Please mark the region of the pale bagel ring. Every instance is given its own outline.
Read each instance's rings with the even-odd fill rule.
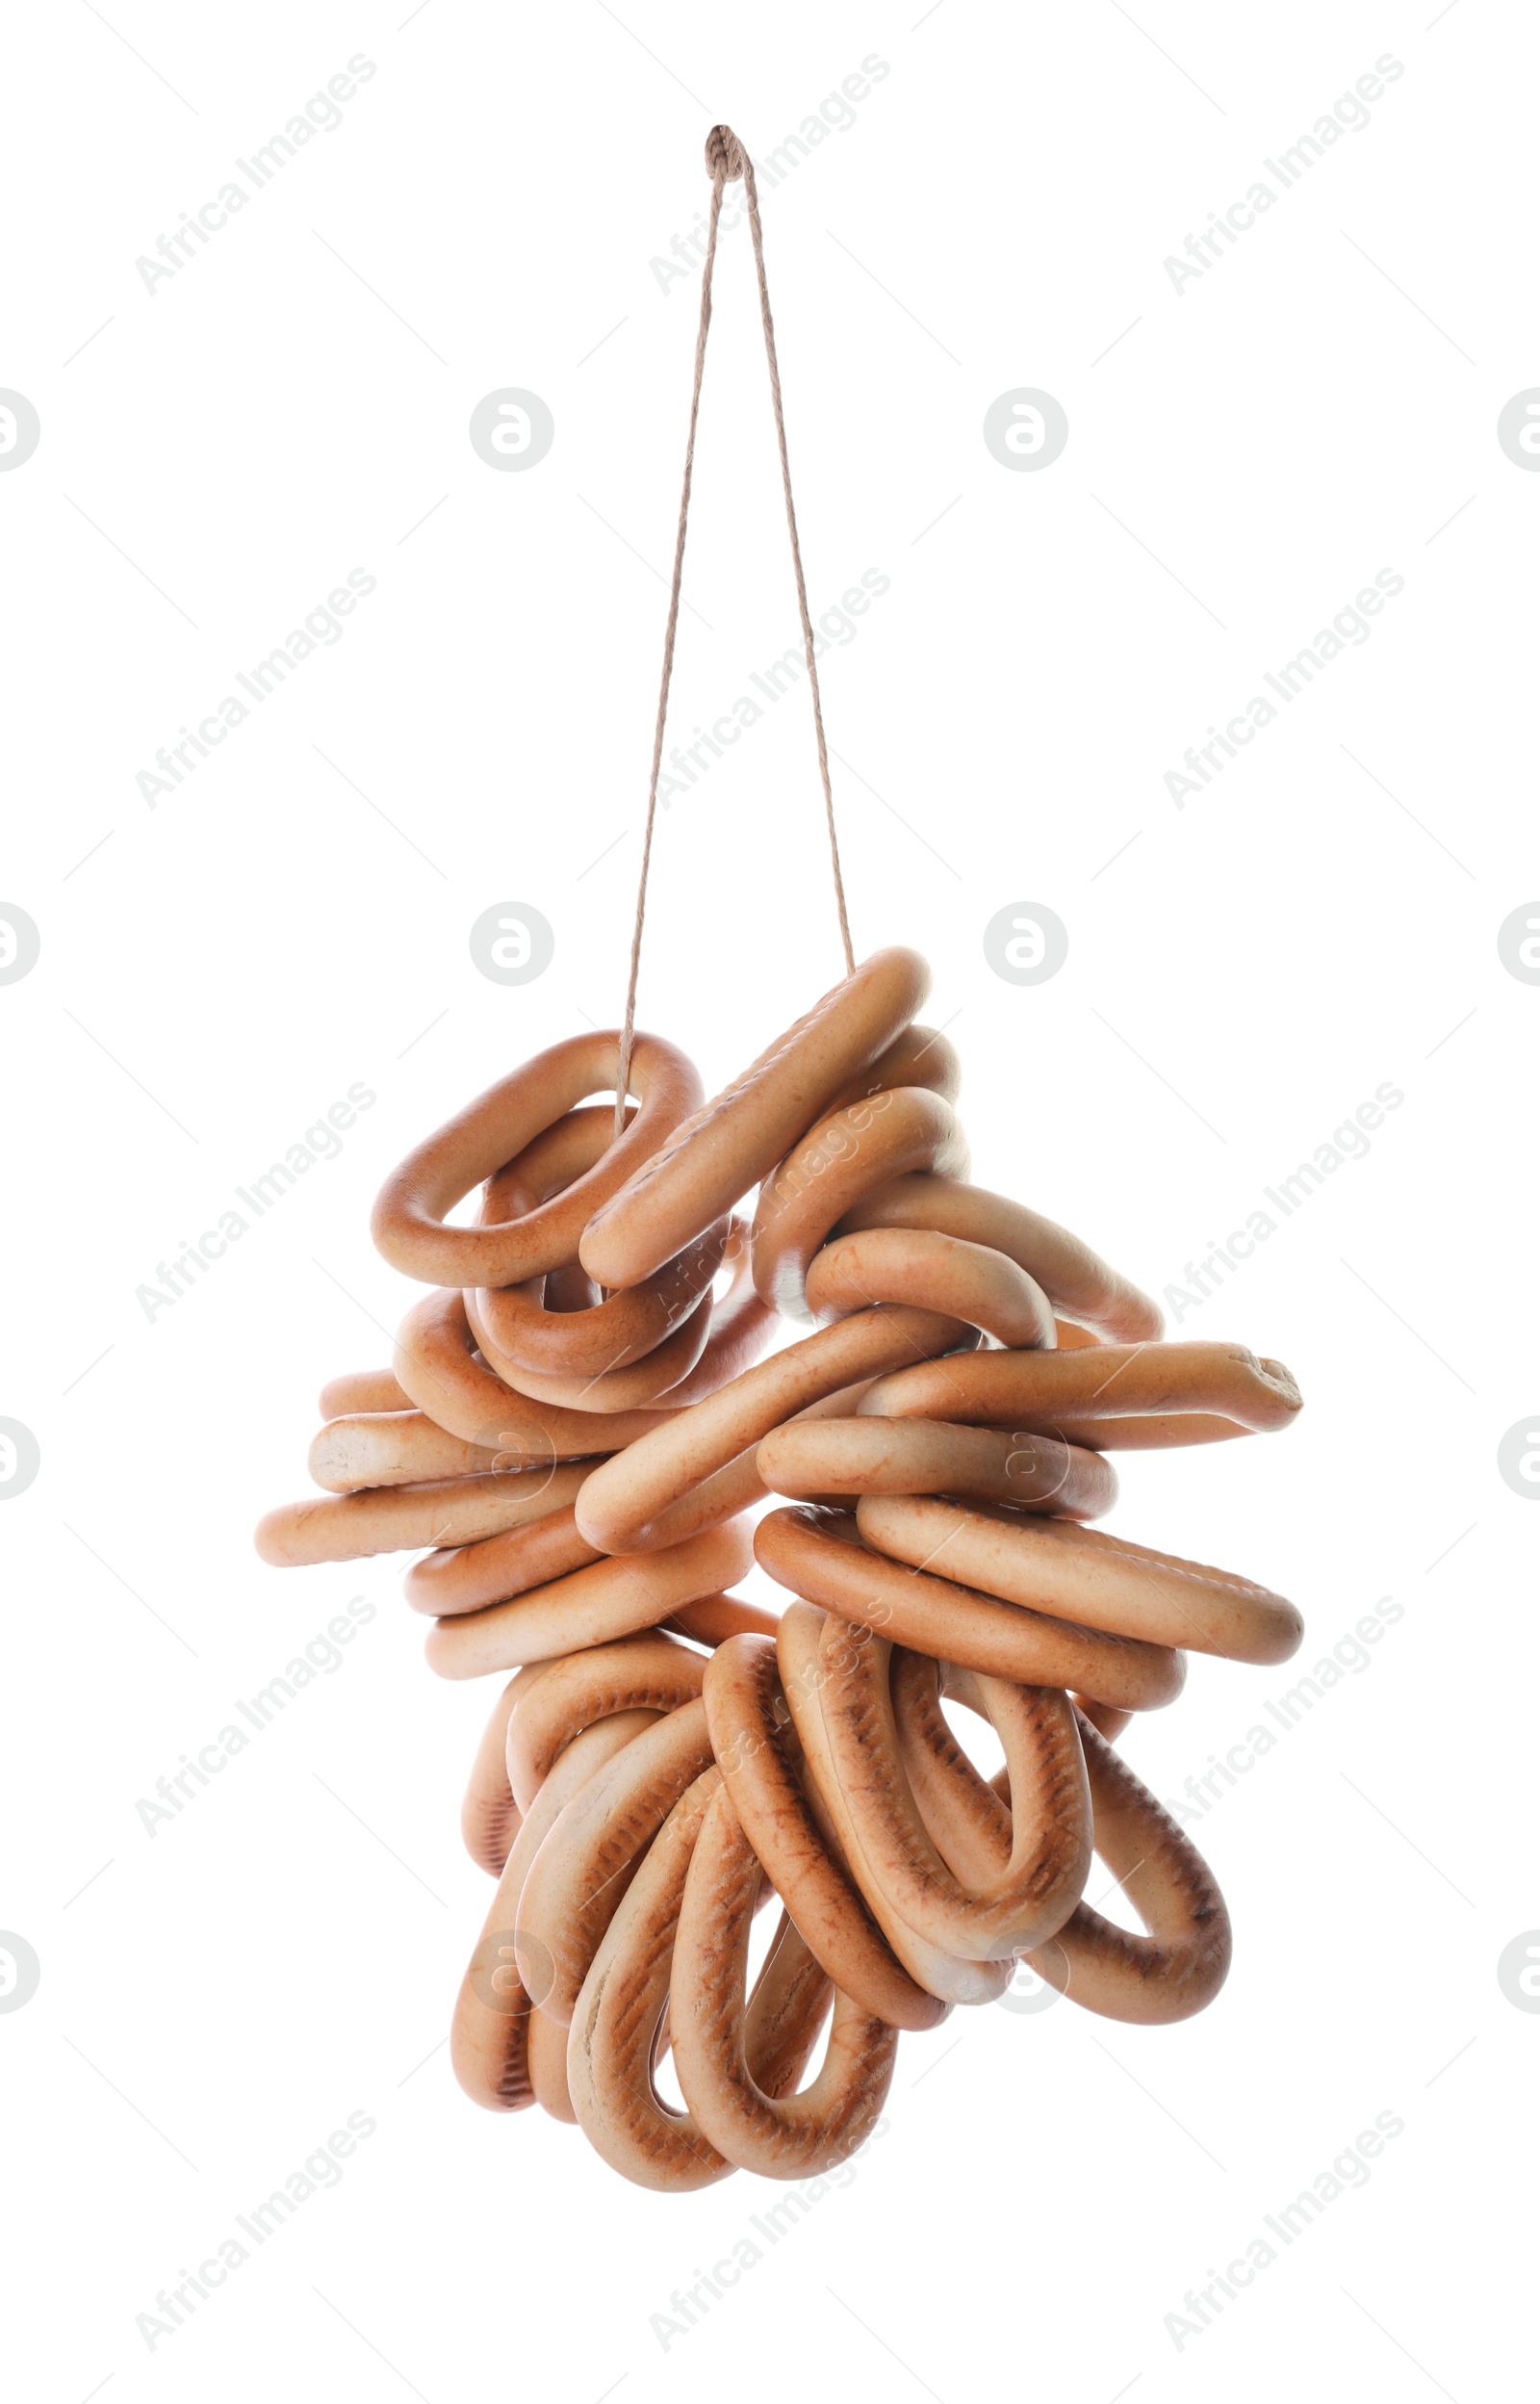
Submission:
[[[648,1548],[658,1540],[654,1532],[665,1512],[807,1406],[861,1380],[971,1340],[974,1332],[953,1320],[924,1311],[885,1306],[854,1314],[758,1363],[708,1397],[634,1441],[615,1460],[611,1476],[589,1481],[578,1524],[587,1538],[609,1552]]]
[[[929,969],[917,954],[897,947],[878,952],[838,984],[709,1103],[676,1124],[669,1136],[591,1216],[577,1251],[590,1276],[606,1287],[630,1286],[649,1275],[766,1176],[850,1079],[884,1052],[913,1018],[929,988]]]
[[[619,1069],[619,1031],[596,1031],[553,1046],[492,1086],[416,1149],[388,1177],[375,1202],[371,1225],[376,1246],[391,1265],[425,1283],[469,1287],[508,1285],[550,1269],[577,1255],[579,1236],[596,1205],[613,1194],[700,1103],[703,1087],[686,1055],[655,1036],[636,1034],[630,1060],[630,1082],[642,1100],[635,1118],[595,1167],[543,1205],[509,1225],[460,1228],[444,1223],[455,1204],[586,1096],[612,1089]],[[681,1240],[686,1243],[720,1214],[707,1210]],[[648,1266],[654,1270],[682,1246],[671,1245]]]
[[[755,1284],[761,1297],[794,1319],[809,1316],[804,1282],[812,1256],[835,1224],[873,1187],[912,1171],[932,1172],[939,1178],[966,1176],[969,1162],[965,1136],[948,1101],[924,1088],[899,1088],[851,1105],[817,1122],[762,1183],[754,1219],[752,1242]]]
[[[582,1728],[621,1713],[643,1709],[661,1715],[701,1697],[707,1663],[703,1656],[654,1630],[645,1634],[563,1657],[545,1666],[538,1682],[519,1689],[505,1722],[503,1761],[511,1797],[521,1812],[528,1812],[562,1753]]]
[[[470,1857],[495,1878],[500,1876],[523,1819],[508,1781],[505,1764],[507,1723],[516,1703],[521,1681],[543,1675],[545,1665],[518,1671],[500,1694],[478,1743],[461,1809],[461,1835]]]
[[[760,1521],[755,1535],[755,1557],[771,1577],[799,1596],[911,1649],[1021,1685],[1071,1687],[1123,1709],[1145,1710],[1163,1707],[1180,1692],[1186,1673],[1181,1654],[1171,1648],[1110,1635],[1033,1612],[889,1560],[861,1544],[854,1516],[802,1506],[776,1511]]]
[[[729,1522],[657,1553],[606,1558],[489,1609],[437,1621],[427,1634],[424,1656],[435,1673],[452,1679],[475,1677],[602,1643],[657,1624],[689,1602],[724,1590],[748,1571],[752,1559],[752,1539],[742,1522]]]
[[[313,1482],[329,1492],[346,1493],[367,1488],[506,1470],[511,1464],[500,1451],[452,1435],[422,1412],[407,1409],[392,1412],[340,1416],[325,1423],[312,1440],[306,1464]]]
[[[1065,1317],[1092,1329],[1113,1343],[1159,1338],[1165,1322],[1157,1305],[1070,1231],[1020,1203],[977,1187],[920,1174],[899,1177],[854,1202],[834,1230],[836,1235],[880,1226],[929,1228],[1003,1253],[1031,1275]]]
[[[863,1495],[856,1514],[861,1537],[886,1557],[913,1565],[930,1564],[941,1575],[1010,1602],[1116,1635],[1270,1667],[1293,1657],[1303,1637],[1303,1621],[1296,1608],[1276,1593],[1235,1574],[1153,1550],[1108,1534],[1040,1518],[1009,1517],[933,1496]]]
[[[517,1966],[515,1941],[520,1896],[530,1865],[564,1806],[603,1767],[657,1719],[654,1713],[639,1709],[599,1722],[583,1730],[573,1742],[532,1805],[508,1854],[459,1990],[451,2023],[449,2046],[452,2070],[464,2093],[484,2108],[512,2112],[538,2099],[529,2052],[537,2015]]]
[[[588,1472],[587,1464],[570,1463],[560,1467],[481,1475],[304,1500],[273,1509],[259,1522],[253,1538],[260,1558],[273,1565],[290,1566],[360,1559],[386,1552],[474,1542],[537,1518],[571,1502]]]
[[[389,1369],[346,1373],[326,1383],[320,1395],[320,1415],[323,1421],[360,1414],[395,1413],[411,1409],[412,1402]]]
[[[697,1653],[650,1633],[577,1656],[578,1663],[594,1665],[561,1687],[552,1705],[537,1717],[530,1715],[534,1685],[566,1667],[564,1657],[520,1668],[500,1696],[480,1741],[462,1807],[461,1831],[471,1857],[498,1877],[523,1822],[525,1803],[532,1808],[551,1769],[582,1726],[637,1708],[656,1716],[700,1693],[705,1665]],[[522,1705],[526,1713],[517,1746],[511,1737],[512,1723]]]
[[[520,1977],[534,2003],[567,2025],[600,1939],[659,1827],[682,1794],[712,1765],[704,1703],[696,1699],[682,1704],[635,1737],[572,1797],[553,1823],[529,1866],[521,1896],[515,1941]]]

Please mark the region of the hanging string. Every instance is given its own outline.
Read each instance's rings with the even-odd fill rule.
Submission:
[[[625,1018],[616,1080],[614,1137],[623,1131],[633,1038],[637,984],[659,778],[677,632],[698,418],[702,389],[721,207],[726,184],[741,177],[745,184],[786,512],[806,657],[838,920],[847,974],[854,971],[855,961],[839,856],[814,646],[791,483],[781,384],[763,253],[762,232],[753,163],[730,128],[718,124],[707,138],[705,155],[712,189],[685,456],[635,915],[631,942]]]

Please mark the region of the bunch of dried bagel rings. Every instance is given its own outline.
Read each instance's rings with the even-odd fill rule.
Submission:
[[[406,1571],[407,1601],[430,1616],[429,1665],[450,1679],[512,1670],[478,1748],[461,1822],[471,1854],[499,1883],[455,2008],[451,2058],[466,2092],[493,2110],[541,2104],[639,2184],[688,2190],[742,2168],[801,2179],[847,2158],[869,2134],[890,2084],[898,2036],[1004,1993],[1020,1960],[1090,2011],[1144,2024],[1184,2018],[1211,2001],[1229,1967],[1229,1918],[1208,1867],[1114,1747],[1130,1715],[1174,1699],[1189,1649],[1260,1665],[1287,1659],[1303,1632],[1293,1605],[1240,1577],[1091,1530],[1116,1498],[1111,1451],[1217,1441],[1286,1426],[1300,1405],[1288,1371],[1229,1343],[1163,1342],[1157,1306],[1064,1228],[968,1182],[952,1047],[914,1021],[930,980],[918,955],[895,947],[866,960],[712,1101],[672,1045],[636,1035],[618,1135],[619,1036],[599,1031],[557,1046],[502,1079],[417,1149],[386,1181],[372,1225],[385,1259],[432,1289],[404,1320],[393,1367],[329,1384],[309,1463],[323,1495],[270,1512],[256,1536],[264,1559],[286,1565],[429,1547]],[[1005,1766],[986,1780],[952,1731],[943,1701],[991,1723]],[[1083,1901],[1093,1851],[1144,1925],[1136,1935]],[[726,1591],[755,1561],[794,1598],[779,1618]],[[751,1988],[753,1918],[773,1896],[782,1913]],[[684,2109],[658,2091],[667,2052]],[[481,1186],[475,1225],[449,1219]],[[824,2060],[802,2085],[833,2004]],[[801,1331],[761,1359],[784,1319]]]

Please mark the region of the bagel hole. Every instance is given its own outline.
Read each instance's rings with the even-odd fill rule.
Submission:
[[[1005,1765],[1004,1750],[992,1723],[958,1701],[942,1696],[940,1707],[948,1727],[982,1777],[990,1781]]]
[[[654,2060],[653,2084],[659,2102],[666,2110],[681,2116],[687,2114],[688,2107],[683,2097],[676,2072],[672,2048]]]

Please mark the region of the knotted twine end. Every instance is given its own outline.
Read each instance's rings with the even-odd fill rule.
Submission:
[[[708,134],[705,147],[705,160],[707,171],[714,182],[719,180],[730,182],[741,179],[744,172],[745,155],[736,136],[727,124],[717,124]]]

